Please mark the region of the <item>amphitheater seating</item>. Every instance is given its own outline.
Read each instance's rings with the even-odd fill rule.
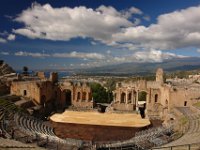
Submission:
[[[168,143],[169,139],[170,138],[163,138],[163,136],[167,136],[170,133],[172,133],[172,127],[154,127],[156,128],[151,128],[146,130],[142,130],[142,131],[136,133],[134,137],[128,140],[124,141],[115,142],[106,144],[99,144],[98,147],[103,148],[109,148],[107,149],[116,148],[124,148],[129,146],[130,147],[134,148],[136,145],[138,149],[147,149],[152,147],[153,146],[157,146],[161,145],[165,143]]]
[[[61,139],[54,134],[53,128],[41,121],[29,115],[27,115],[23,113],[18,113],[20,112],[18,108],[14,105],[14,103],[4,99],[0,99],[0,129],[5,133],[7,138],[11,139],[11,133],[12,129],[15,129],[16,136],[14,137],[19,140],[26,143],[28,138],[31,142],[38,139],[40,143],[44,143],[49,142],[47,146],[51,144],[51,148],[53,144],[55,148],[59,142],[59,146],[65,145],[64,147],[68,146],[69,147],[73,146],[77,147],[81,147],[83,142],[81,140],[69,139]],[[4,117],[5,115],[5,119],[3,119]],[[5,122],[6,120],[6,124],[5,126]]]
[[[35,149],[33,146],[25,144],[22,143],[17,141],[8,139],[0,138],[0,142],[1,140],[0,145],[0,149],[6,149],[10,148],[11,149],[16,149],[14,148],[19,149],[27,149],[25,148],[30,149],[32,148]]]
[[[180,138],[172,142],[162,146],[165,146],[163,147],[172,146],[181,145],[195,143],[199,143],[200,141],[199,136],[200,138],[200,114],[198,113],[195,114],[190,111],[189,108],[178,108],[178,110],[184,114],[188,119],[189,120],[189,124],[188,131]]]
[[[23,116],[21,115],[15,114],[14,118],[17,125],[21,128],[23,128],[23,130],[27,130],[25,131],[30,132],[30,134],[34,133],[36,134],[49,135],[56,136],[53,133],[53,128],[51,128],[45,125],[41,122],[36,120],[37,119],[33,119],[27,116]]]
[[[67,139],[66,140],[58,138],[54,133],[53,128],[45,124],[41,121],[34,118],[30,116],[21,114],[15,114],[14,117],[14,119],[16,123],[17,127],[27,134],[31,136],[37,136],[48,139],[50,141],[56,141],[61,143],[65,143],[71,145],[81,146],[82,145],[82,141],[81,140]]]

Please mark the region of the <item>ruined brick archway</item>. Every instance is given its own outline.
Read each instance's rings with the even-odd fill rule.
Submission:
[[[81,99],[81,92],[78,92],[77,95],[77,101],[80,101]]]
[[[121,94],[121,103],[125,103],[126,94],[123,92]]]
[[[148,93],[145,91],[139,91],[138,94],[138,101],[147,101],[147,97]]]

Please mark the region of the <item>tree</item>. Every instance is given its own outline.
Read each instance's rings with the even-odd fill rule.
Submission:
[[[110,91],[114,91],[116,87],[116,81],[113,79],[108,79],[106,82],[105,87]]]
[[[140,93],[139,91],[138,100],[139,101],[146,101],[146,97],[147,93],[145,91],[141,91]]]
[[[108,91],[102,86],[100,85],[102,84],[96,83],[90,83],[90,86],[92,90],[92,95],[95,102],[100,103],[109,103],[111,102],[111,98],[108,97],[112,97],[111,93]]]
[[[28,68],[29,67],[25,66],[24,65],[22,74],[26,75],[30,74],[28,72]]]

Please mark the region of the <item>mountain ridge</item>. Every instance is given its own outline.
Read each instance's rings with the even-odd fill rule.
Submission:
[[[95,73],[96,74],[100,73],[101,74],[105,73],[116,74],[143,74],[150,73],[148,74],[155,73],[155,72],[157,68],[163,68],[165,72],[184,71],[189,70],[193,70],[200,69],[200,58],[198,57],[189,57],[185,58],[178,58],[174,59],[166,60],[162,62],[148,63],[126,63],[115,65],[105,66],[87,69],[82,69],[79,73],[87,74],[91,74]]]

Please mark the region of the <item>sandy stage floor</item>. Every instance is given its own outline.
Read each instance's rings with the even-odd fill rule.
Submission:
[[[69,111],[65,111],[64,113],[60,114],[55,114],[49,118],[54,122],[69,123],[83,124],[96,125],[115,126],[134,127],[141,127],[149,125],[150,123],[148,119],[143,119],[139,116],[141,115],[133,114],[123,114],[107,113],[91,112],[87,112]]]

